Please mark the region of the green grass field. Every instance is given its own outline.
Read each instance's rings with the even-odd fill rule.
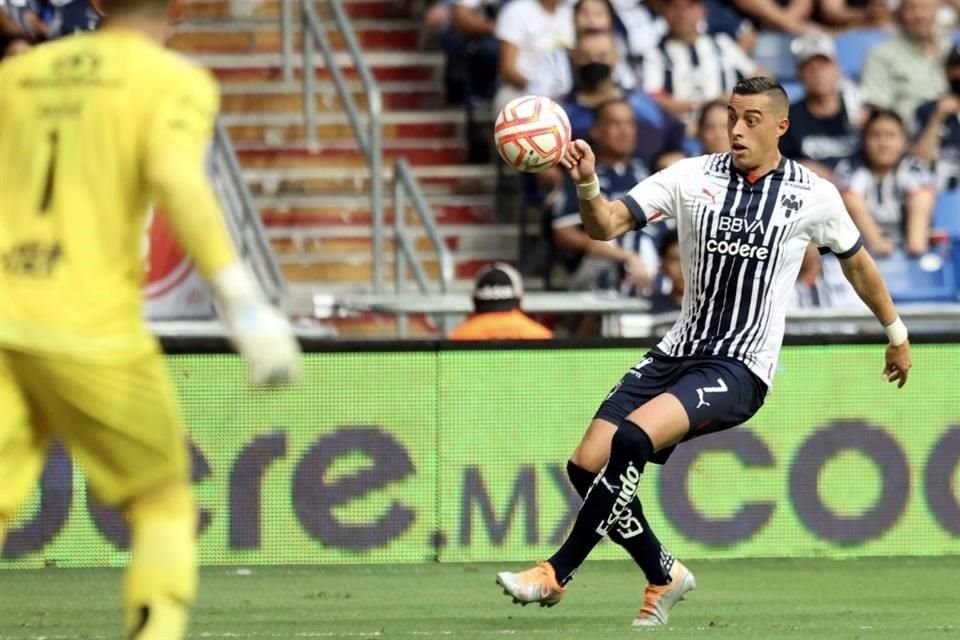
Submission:
[[[957,590],[960,557],[915,559],[690,561],[699,589],[675,609],[670,630],[630,631],[629,623],[642,594],[642,579],[632,563],[617,561],[589,562],[580,572],[562,603],[551,610],[513,605],[494,584],[494,573],[507,565],[412,565],[324,567],[205,568],[190,638],[552,638],[601,639],[636,638],[638,634],[664,634],[665,638],[853,640],[960,638],[960,597]],[[113,570],[0,571],[0,640],[118,638],[117,610],[120,572]]]

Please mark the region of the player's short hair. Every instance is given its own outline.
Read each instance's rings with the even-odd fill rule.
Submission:
[[[765,94],[770,98],[771,104],[775,110],[781,113],[785,116],[789,110],[789,99],[784,88],[779,82],[774,79],[767,77],[758,76],[740,80],[733,89],[732,93],[735,95],[758,95]]]

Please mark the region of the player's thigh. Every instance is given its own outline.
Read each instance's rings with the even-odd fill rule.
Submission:
[[[29,404],[17,377],[13,354],[0,349],[0,517],[11,518],[29,494],[42,470],[49,439],[45,430],[31,418]]]
[[[661,359],[648,356],[635,365],[620,379],[601,404],[571,459],[575,464],[592,471],[599,471],[609,458],[611,442],[614,434],[622,422],[667,389],[675,372],[673,363]]]
[[[98,365],[37,357],[30,360],[30,391],[52,432],[63,440],[72,454],[80,461],[95,495],[106,504],[117,505],[167,484],[185,482],[188,477],[188,462],[185,432],[178,410],[174,392],[160,355],[150,354],[123,364]]]
[[[668,391],[682,406],[689,419],[690,429],[683,439],[689,439],[735,426],[746,421],[760,409],[765,399],[766,387],[743,365],[715,360],[701,362],[692,367],[672,385]]]
[[[654,452],[659,451],[680,442],[688,433],[690,425],[687,413],[683,405],[675,396],[667,391],[658,395],[635,410],[627,418],[644,430],[650,439]]]

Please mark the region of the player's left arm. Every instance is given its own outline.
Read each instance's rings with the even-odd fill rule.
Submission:
[[[824,216],[815,226],[812,239],[820,246],[836,254],[840,260],[844,275],[884,328],[889,340],[882,377],[885,381],[898,382],[898,388],[905,384],[911,364],[911,357],[907,329],[897,313],[891,297],[877,265],[864,247],[862,236],[845,208],[837,188],[825,180],[818,180],[814,194]]]
[[[844,274],[859,296],[882,324],[887,334],[889,341],[886,351],[883,379],[892,382],[896,381],[899,389],[905,385],[911,365],[911,356],[907,329],[897,313],[894,304],[877,265],[865,249],[861,247],[853,255],[840,261]]]

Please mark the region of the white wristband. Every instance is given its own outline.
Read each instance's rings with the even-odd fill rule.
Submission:
[[[596,175],[594,175],[591,181],[583,184],[576,184],[578,200],[590,200],[599,196],[600,194],[600,188],[599,181]]]
[[[884,327],[886,333],[890,344],[896,347],[905,343],[908,338],[908,333],[907,328],[899,316],[898,316],[895,321]]]

